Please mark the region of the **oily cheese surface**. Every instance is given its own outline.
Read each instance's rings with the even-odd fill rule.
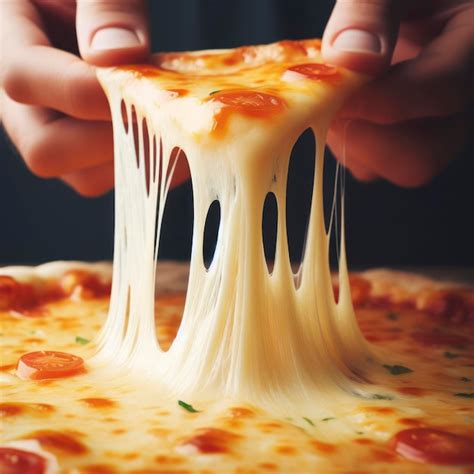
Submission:
[[[390,366],[387,370],[386,389],[369,400],[354,396],[353,405],[320,419],[280,417],[240,400],[217,399],[196,406],[191,398],[183,401],[198,411],[193,412],[179,405],[176,399],[163,399],[157,387],[133,373],[115,378],[103,368],[95,368],[87,363],[95,349],[94,339],[104,322],[108,308],[107,273],[101,268],[100,285],[89,277],[95,270],[75,272],[71,267],[59,267],[45,278],[36,278],[34,270],[12,271],[15,281],[32,283],[41,292],[48,288],[60,286],[63,292],[23,306],[17,299],[14,307],[8,306],[5,272],[0,273],[1,319],[1,445],[20,446],[23,440],[35,441],[42,453],[53,455],[59,467],[49,471],[74,474],[98,473],[231,472],[242,473],[271,472],[394,472],[398,473],[437,472],[471,472],[472,466],[422,463],[406,459],[393,449],[393,437],[402,430],[419,427],[442,429],[472,439],[474,415],[472,409],[474,362],[472,331],[472,309],[469,305],[472,289],[431,284],[429,279],[416,280],[425,294],[425,308],[420,310],[410,295],[400,300],[403,280],[397,286],[397,276],[383,275],[378,278],[372,274],[352,276],[351,282],[359,325],[368,341],[412,372],[399,373]],[[20,355],[37,350],[56,350],[78,355],[86,360],[86,373],[57,380],[22,380],[16,375],[15,366]],[[156,334],[165,351],[177,332],[184,302],[185,269],[171,264],[167,281],[162,281],[166,291],[159,292],[156,309]],[[366,385],[381,382],[366,374]],[[379,285],[387,285],[391,289],[382,295]],[[443,294],[445,307],[439,306]],[[449,319],[455,311],[458,319]]]
[[[324,63],[320,53],[321,43],[318,38],[296,41],[281,41],[267,45],[249,46],[226,50],[214,50],[172,53],[161,53],[153,55],[151,64],[141,65],[129,65],[98,70],[98,77],[110,98],[111,89],[119,89],[122,101],[133,104],[137,117],[146,117],[149,122],[159,122],[161,117],[181,131],[179,146],[187,147],[186,137],[202,146],[213,146],[224,137],[241,139],[244,133],[271,128],[285,130],[290,123],[295,130],[313,117],[330,117],[340,106],[347,95],[367,79],[348,70]]]

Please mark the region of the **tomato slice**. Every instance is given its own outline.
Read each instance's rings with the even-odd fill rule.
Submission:
[[[44,474],[46,471],[46,459],[35,453],[14,448],[8,447],[0,447],[0,472],[3,474]]]
[[[474,439],[441,430],[428,428],[414,428],[405,430],[396,434],[393,440],[395,451],[402,456],[413,461],[424,463],[445,464],[469,464],[474,462]]]
[[[82,358],[68,353],[53,351],[38,351],[25,354],[19,359],[17,366],[17,373],[20,378],[35,380],[59,378],[65,377],[77,374],[84,370],[84,362]]]
[[[290,67],[288,70],[302,75],[309,79],[318,80],[330,78],[335,76],[339,74],[338,68],[334,66],[326,64],[318,63],[308,63],[304,64],[300,64]]]
[[[432,333],[416,332],[411,334],[412,338],[424,345],[433,346],[455,346],[464,345],[469,343],[469,339],[463,336],[454,334],[438,333]]]
[[[249,90],[235,90],[233,91],[225,91],[213,94],[211,100],[219,102],[238,111],[252,115],[262,116],[279,112],[283,110],[285,106],[284,100],[274,95],[264,92]]]

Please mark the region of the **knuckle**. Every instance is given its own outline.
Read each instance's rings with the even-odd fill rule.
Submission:
[[[2,68],[2,72],[1,83],[2,87],[8,96],[14,100],[21,101],[23,97],[24,87],[23,75],[21,72],[21,65],[14,59],[13,59]]]
[[[110,188],[103,185],[97,185],[97,184],[84,179],[85,180],[80,180],[72,185],[73,189],[80,195],[87,198],[94,198],[99,197],[105,194]]]
[[[46,178],[50,178],[55,176],[51,164],[52,154],[51,145],[47,134],[41,134],[29,143],[25,145],[23,154],[24,160],[27,166],[32,173],[39,177]]]
[[[81,72],[78,67],[78,63],[73,63],[65,70],[63,80],[63,95],[65,102],[65,108],[75,116],[82,117],[87,116],[88,109],[90,108],[90,104],[82,97],[80,84]]]

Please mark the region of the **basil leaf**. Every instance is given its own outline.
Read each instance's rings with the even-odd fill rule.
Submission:
[[[315,425],[312,420],[306,417],[303,417],[304,420],[312,426],[316,426]]]
[[[408,373],[413,372],[413,370],[407,367],[400,365],[388,365],[384,364],[383,367],[392,375],[400,375]]]
[[[196,410],[193,406],[181,400],[178,400],[178,405],[183,408],[187,411],[191,413],[196,413],[200,412],[200,410]]]
[[[80,336],[76,336],[75,338],[75,342],[79,344],[84,345],[88,344],[90,341],[90,340]]]
[[[373,394],[371,398],[374,400],[393,400],[393,397],[388,395],[378,394]]]

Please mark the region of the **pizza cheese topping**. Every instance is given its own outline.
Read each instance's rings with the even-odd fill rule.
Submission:
[[[370,365],[367,346],[354,319],[343,242],[337,305],[332,290],[322,199],[325,130],[343,98],[363,80],[333,66],[322,65],[317,42],[284,42],[229,52],[219,51],[178,55],[162,54],[155,57],[156,68],[146,66],[103,69],[97,73],[111,105],[115,138],[117,235],[112,297],[108,320],[100,337],[97,363],[115,363],[118,370],[140,369],[148,361],[154,361],[147,375],[163,382],[172,393],[205,400],[209,396],[234,396],[278,410],[291,403],[305,417],[316,409],[311,399],[327,394],[317,411],[328,412],[336,399],[367,390],[358,384],[359,377],[348,377],[358,366]],[[188,160],[193,185],[194,207],[194,244],[185,312],[179,333],[165,353],[147,328],[154,319],[153,301],[154,273],[162,218],[171,176],[179,158]],[[300,133],[310,127],[317,137],[316,176],[307,252],[301,267],[303,279],[298,289],[289,264],[285,219],[279,218],[276,259],[273,275],[269,275],[262,247],[261,220],[266,193],[273,192],[282,208],[291,149]],[[202,241],[207,211],[217,195],[223,216],[217,248],[209,270],[202,262]],[[289,71],[312,79],[289,82],[282,77]],[[189,90],[185,97],[171,97],[167,92],[171,87]],[[152,143],[161,143],[159,157]],[[137,127],[125,127],[133,121]]]
[[[44,452],[55,453],[61,466],[75,465],[79,473],[164,470],[192,472],[200,458],[212,460],[211,472],[225,471],[238,464],[243,469],[247,460],[254,470],[278,470],[286,472],[317,470],[339,472],[349,472],[355,464],[366,472],[414,472],[413,463],[439,463],[418,454],[415,460],[402,453],[404,448],[396,447],[394,440],[399,431],[417,428],[433,428],[472,440],[468,424],[472,402],[471,398],[455,395],[472,393],[469,379],[471,356],[468,343],[461,349],[450,349],[444,346],[419,344],[421,357],[428,358],[439,373],[425,380],[427,366],[419,366],[415,357],[400,360],[417,374],[415,380],[409,373],[394,377],[386,369],[383,391],[379,383],[371,385],[371,393],[348,416],[349,405],[344,405],[334,411],[334,416],[316,416],[310,411],[299,418],[295,416],[281,418],[273,412],[240,403],[225,404],[213,417],[214,405],[194,402],[194,397],[185,399],[202,412],[193,414],[176,408],[177,399],[167,401],[152,394],[153,403],[144,402],[142,398],[150,389],[138,387],[128,396],[120,391],[125,384],[122,376],[114,389],[107,380],[104,385],[93,369],[88,370],[85,383],[79,378],[45,380],[59,385],[40,386],[41,380],[32,383],[13,378],[12,392],[5,399],[13,401],[0,404],[0,412],[7,436],[11,439],[40,440],[43,452],[32,453],[44,458]],[[77,345],[71,337],[71,330],[62,326],[66,307],[75,333],[90,335],[85,328],[98,325],[101,320],[100,311],[79,315],[85,304],[102,309],[103,303],[100,297],[94,303],[88,300],[78,303],[67,298],[59,307],[55,302],[47,319],[15,319],[9,311],[2,313],[5,323],[2,332],[8,334],[15,328],[26,335],[22,341],[41,334],[43,322],[48,324],[48,346],[61,335],[64,345],[60,349],[73,348],[88,350],[88,346]],[[463,328],[444,327],[426,313],[399,310],[397,321],[385,317],[391,309],[364,308],[358,311],[359,322],[364,331],[382,333],[395,325],[403,330],[400,340],[376,343],[377,347],[409,357],[414,345],[410,336],[414,328],[422,327],[425,333],[463,335]],[[165,330],[161,339],[166,345],[174,338],[179,325],[184,296],[173,293],[158,300],[157,305],[167,316],[158,322],[158,332]],[[55,433],[62,433],[82,446],[79,450],[60,447],[65,443],[50,432],[53,425]],[[450,379],[453,388],[448,392],[436,389],[436,382],[448,383]],[[470,463],[448,458],[444,464],[466,466]],[[460,357],[450,359],[443,355],[450,350]],[[4,363],[6,374],[12,373],[13,365]],[[217,445],[208,442],[220,437],[226,440]],[[141,438],[145,444],[141,450],[137,444]],[[309,464],[304,464],[308,456],[315,456]],[[6,446],[28,452],[21,446]],[[48,404],[34,403],[44,400],[46,395]],[[150,450],[150,435],[155,439]],[[71,427],[87,434],[72,432]],[[31,424],[39,429],[32,431]],[[127,393],[133,386],[127,385]]]

